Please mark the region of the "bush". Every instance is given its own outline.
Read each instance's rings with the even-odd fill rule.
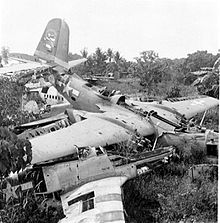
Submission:
[[[13,202],[8,202],[4,208],[4,209],[0,210],[0,222],[9,223],[13,222],[14,223],[27,223],[25,222],[34,223],[47,223],[49,222],[54,223],[58,222],[61,218],[65,217],[63,213],[62,207],[61,205],[53,206],[49,206],[46,208],[42,208],[41,205],[36,199],[33,193],[33,191],[29,191],[17,204],[13,205]]]
[[[189,168],[194,164],[202,163],[206,162],[206,157],[204,152],[199,149],[196,145],[192,145],[180,151],[180,159],[175,159],[170,163],[158,169],[146,176],[141,176],[135,179],[128,181],[124,186],[124,202],[128,217],[128,222],[178,222],[182,221],[187,222],[217,222],[217,174],[215,171],[207,172],[196,180],[192,182],[188,175]]]
[[[211,109],[207,111],[205,118],[203,122],[202,126],[206,127],[208,129],[215,129],[213,130],[218,131],[219,129],[219,106],[216,107]],[[196,124],[198,124],[199,125],[202,119],[203,115],[202,113],[195,116]]]
[[[178,86],[174,85],[173,87],[172,85],[166,93],[166,97],[169,98],[174,98],[181,97],[180,90],[180,88]]]
[[[3,177],[7,177],[10,173],[11,172],[20,171],[20,170],[25,168],[28,163],[29,165],[32,159],[32,153],[31,146],[32,148],[30,141],[25,139],[19,139],[15,134],[10,131],[5,127],[0,127],[0,155],[1,153],[0,160],[0,179]]]

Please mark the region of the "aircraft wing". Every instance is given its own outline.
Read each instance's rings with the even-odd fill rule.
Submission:
[[[205,112],[205,111],[210,109],[219,105],[219,100],[215,98],[206,96],[201,96],[203,97],[191,98],[177,98],[166,100],[161,101],[160,103],[156,102],[143,102],[132,100],[128,100],[128,103],[130,103],[141,108],[145,111],[155,110],[160,115],[165,115],[165,118],[167,118],[171,120],[176,120],[175,116],[178,115],[185,115],[185,117],[189,119],[199,113]]]
[[[21,126],[16,126],[14,130],[18,133],[24,131],[28,129],[31,129],[40,127],[53,123],[62,119],[68,118],[66,117],[68,116],[63,113],[60,114],[58,114],[58,115],[43,119],[35,121],[20,125]]]
[[[33,70],[37,68],[44,68],[48,67],[48,65],[35,62],[29,62],[27,63],[21,63],[10,66],[0,68],[0,75],[3,74],[18,72],[20,72],[26,70],[30,70],[34,69]]]
[[[163,102],[161,103],[168,107],[175,110],[181,114],[185,115],[186,118],[190,118],[194,116],[199,113],[205,112],[205,111],[210,109],[219,105],[219,100],[215,98],[206,96],[201,96],[203,97],[185,100],[175,101],[176,100]]]
[[[83,185],[76,189],[65,194],[61,195],[61,199],[64,213],[67,216],[59,222],[63,223],[74,222],[76,223],[89,222],[93,223],[98,222],[111,222],[124,223],[125,221],[123,208],[121,187],[127,179],[127,177],[121,177],[112,177],[101,179],[102,180],[93,181]]]
[[[40,59],[35,56],[30,55],[22,53],[10,53],[9,56],[10,59],[16,60],[24,63],[33,62],[41,62],[38,60]]]
[[[91,117],[89,118],[75,123],[68,127],[52,132],[49,134],[42,135],[38,137],[30,139],[32,145],[32,149],[33,155],[32,164],[38,163],[63,157],[75,153],[74,149],[74,145],[81,147],[96,146],[94,147],[110,145],[124,141],[128,140],[131,136],[131,131],[123,127],[108,121],[95,117]]]

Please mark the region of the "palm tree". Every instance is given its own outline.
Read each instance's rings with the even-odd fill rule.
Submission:
[[[83,58],[87,58],[88,56],[88,51],[85,47],[84,49],[80,51],[81,54]]]
[[[106,54],[109,60],[110,63],[112,61],[110,60],[114,57],[113,50],[110,48],[109,47]]]
[[[8,64],[9,51],[9,47],[7,47],[3,46],[1,50],[1,54],[4,62],[6,64]]]
[[[2,62],[2,57],[0,55],[0,67],[3,67]]]
[[[115,59],[116,64],[118,64],[122,58],[119,52],[117,51],[116,50],[114,57],[114,61]]]
[[[94,60],[95,64],[95,67],[96,73],[103,73],[104,69],[105,71],[106,65],[106,61],[107,57],[105,52],[102,51],[100,47],[98,47],[93,55]]]

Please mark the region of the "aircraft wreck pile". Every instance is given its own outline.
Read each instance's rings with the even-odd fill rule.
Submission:
[[[30,167],[15,176],[6,179],[3,184],[4,198],[7,200],[13,197],[17,197],[29,189],[35,190],[35,195],[45,197],[51,194],[62,202],[63,209],[66,216],[61,222],[87,222],[125,221],[122,200],[121,186],[129,179],[145,174],[169,161],[175,153],[175,148],[181,150],[184,144],[196,141],[200,148],[207,153],[217,153],[218,134],[212,131],[203,129],[199,126],[193,126],[188,120],[197,114],[218,105],[218,100],[209,97],[187,98],[149,102],[144,102],[128,99],[123,95],[113,94],[109,97],[102,94],[92,85],[74,74],[67,74],[68,69],[83,61],[81,60],[72,64],[68,62],[69,30],[67,24],[62,19],[53,19],[48,24],[44,32],[35,54],[39,58],[46,60],[47,70],[49,66],[51,71],[47,73],[47,77],[50,82],[72,107],[61,114],[34,122],[24,124],[15,128],[18,137],[30,140],[32,147],[32,159]],[[67,48],[60,47],[64,43]],[[18,187],[20,192],[16,193]]]

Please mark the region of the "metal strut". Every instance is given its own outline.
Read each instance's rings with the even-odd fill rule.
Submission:
[[[154,116],[153,117],[158,119],[176,128],[181,128],[184,126],[175,123],[167,119],[166,119],[163,117],[159,115],[158,115],[156,111],[152,110],[153,111],[150,111],[148,115],[150,116]]]

